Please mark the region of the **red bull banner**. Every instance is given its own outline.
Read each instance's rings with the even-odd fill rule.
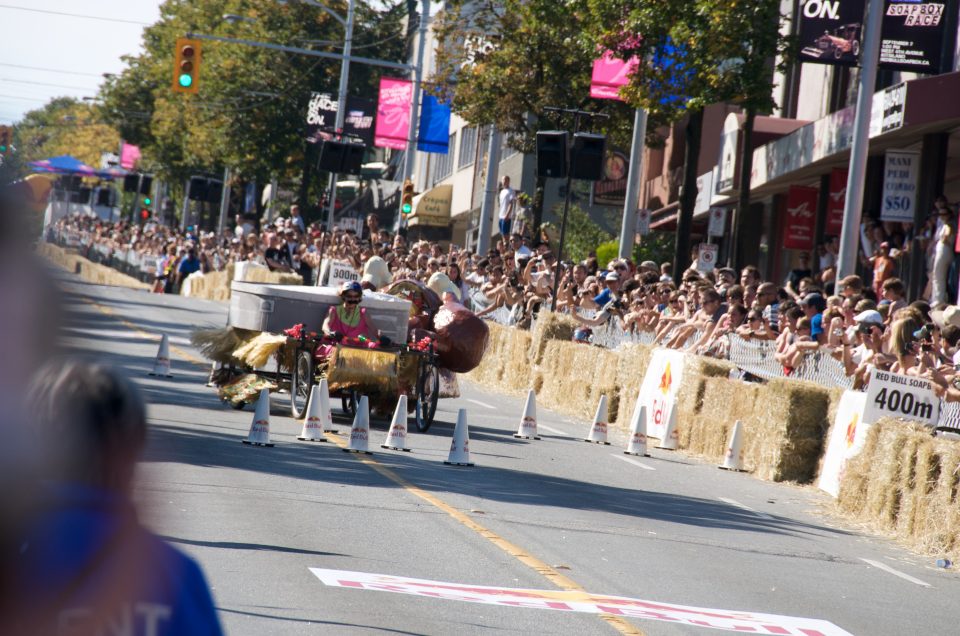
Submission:
[[[819,189],[810,187],[790,186],[788,194],[786,208],[786,213],[783,220],[783,246],[788,249],[807,250],[812,250],[814,246],[814,238],[817,204]]]
[[[681,385],[685,362],[685,354],[680,351],[659,348],[654,350],[652,357],[640,388],[640,404],[646,407],[647,417],[647,436],[663,440],[668,433],[668,424],[676,403],[676,397]]]
[[[611,99],[623,101],[619,95],[619,89],[628,83],[629,77],[636,67],[636,60],[625,61],[615,57],[610,51],[606,51],[600,58],[594,61],[590,89],[590,97],[598,99]]]
[[[380,83],[374,141],[374,146],[399,150],[406,149],[409,136],[411,117],[410,113],[413,83],[408,80],[391,78],[381,78]]]
[[[826,236],[841,235],[843,220],[848,178],[848,173],[847,169],[836,168],[831,171],[829,185],[829,196],[827,206],[827,212],[825,230]]]

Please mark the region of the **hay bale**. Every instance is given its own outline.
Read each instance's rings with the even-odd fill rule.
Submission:
[[[620,392],[617,382],[618,355],[607,349],[569,342],[554,341],[547,342],[543,355],[543,361],[538,370],[538,399],[543,405],[586,420],[592,418],[601,395],[607,395],[610,421],[615,421],[620,401]]]
[[[547,343],[555,340],[568,342],[572,341],[574,331],[579,324],[568,315],[546,311],[541,311],[538,316],[533,333],[533,347],[531,361],[536,365],[541,364]]]
[[[629,420],[640,390],[641,385],[652,355],[653,348],[646,345],[634,344],[620,348],[617,352],[616,382],[619,395],[619,403],[616,419],[611,417],[611,422],[615,422],[615,426],[623,430],[627,430],[630,424]]]
[[[37,252],[51,262],[70,272],[79,271],[79,276],[85,281],[93,284],[122,287],[136,289],[149,290],[152,286],[104,265],[94,263],[83,257],[69,252],[58,246],[42,242],[37,248]]]
[[[230,364],[237,361],[233,356],[233,352],[241,346],[242,342],[234,328],[228,327],[217,329],[198,329],[192,332],[190,338],[191,344],[198,349],[203,356],[212,361],[224,364]]]
[[[261,333],[239,347],[233,353],[233,357],[252,368],[256,369],[265,366],[269,360],[286,342],[287,337],[284,335],[279,335],[268,333]]]

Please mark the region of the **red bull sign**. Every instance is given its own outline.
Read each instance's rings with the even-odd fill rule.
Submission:
[[[646,432],[647,436],[663,440],[668,433],[667,428],[682,380],[685,358],[683,352],[665,349],[655,349],[641,386],[640,399],[647,412],[647,423]]]
[[[790,186],[786,206],[786,212],[783,218],[783,246],[788,249],[807,250],[813,250],[817,205],[819,192],[817,188],[797,186]]]

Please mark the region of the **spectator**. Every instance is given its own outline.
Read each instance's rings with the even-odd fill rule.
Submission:
[[[502,186],[498,195],[499,206],[498,211],[499,223],[501,236],[505,238],[509,236],[511,232],[511,226],[517,199],[516,192],[510,186],[510,176],[504,176],[502,182]]]

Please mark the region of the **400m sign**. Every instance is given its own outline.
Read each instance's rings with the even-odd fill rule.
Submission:
[[[931,383],[926,379],[895,374],[874,369],[870,375],[863,421],[872,423],[883,417],[892,417],[925,423],[930,426],[936,426],[940,416],[940,401],[932,389]]]

